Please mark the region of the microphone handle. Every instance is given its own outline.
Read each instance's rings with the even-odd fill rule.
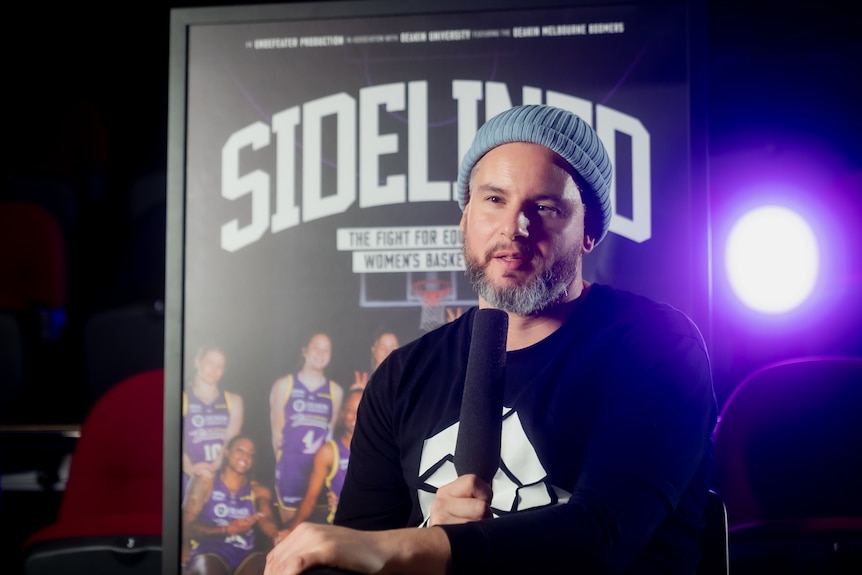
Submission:
[[[500,464],[500,439],[502,424],[503,394],[508,316],[504,311],[493,309],[481,309],[476,312],[472,334],[460,414],[460,420],[453,463],[459,476],[472,472],[490,484]]]

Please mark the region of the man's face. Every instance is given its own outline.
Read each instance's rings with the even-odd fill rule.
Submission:
[[[565,162],[552,151],[542,146],[526,143],[510,143],[492,149],[477,164],[471,180],[469,200],[461,220],[467,271],[480,297],[493,307],[521,315],[535,314],[566,298],[569,285],[581,280],[581,256],[592,248],[593,239],[584,237],[584,208],[579,191],[572,177],[564,168]]]

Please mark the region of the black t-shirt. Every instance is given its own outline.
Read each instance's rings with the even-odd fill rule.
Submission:
[[[494,519],[444,527],[452,548],[452,573],[536,573],[564,571],[647,573],[692,573],[699,557],[697,535],[703,520],[716,409],[707,354],[700,332],[686,316],[673,308],[624,291],[593,284],[561,328],[533,346],[507,353],[501,466],[492,483]],[[396,350],[375,372],[360,404],[347,477],[335,519],[336,524],[362,529],[381,529],[422,525],[437,488],[456,478],[452,461],[475,307],[454,321]]]

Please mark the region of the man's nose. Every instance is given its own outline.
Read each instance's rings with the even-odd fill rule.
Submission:
[[[518,210],[513,214],[511,215],[505,231],[507,238],[513,240],[519,237],[522,238],[529,238],[529,228],[530,222],[523,210]]]

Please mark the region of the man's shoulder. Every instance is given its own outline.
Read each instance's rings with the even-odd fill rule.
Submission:
[[[670,304],[628,291],[604,286],[593,286],[600,288],[595,292],[597,304],[594,310],[593,324],[586,329],[594,328],[593,343],[606,354],[597,353],[595,357],[614,358],[614,365],[625,371],[636,369],[656,370],[666,375],[660,378],[652,376],[646,379],[653,385],[660,381],[670,384],[681,381],[686,388],[693,388],[695,380],[702,382],[703,397],[706,402],[712,401],[712,392],[709,356],[705,340],[699,328],[687,314]]]
[[[597,323],[627,329],[638,329],[657,330],[691,336],[698,339],[702,337],[700,331],[693,321],[684,311],[669,303],[627,290],[603,284],[593,284],[590,290],[588,311]]]
[[[611,313],[640,315],[647,313],[675,316],[688,319],[687,314],[673,304],[631,291],[603,284],[592,284],[589,296],[593,299],[594,307],[600,307]]]

